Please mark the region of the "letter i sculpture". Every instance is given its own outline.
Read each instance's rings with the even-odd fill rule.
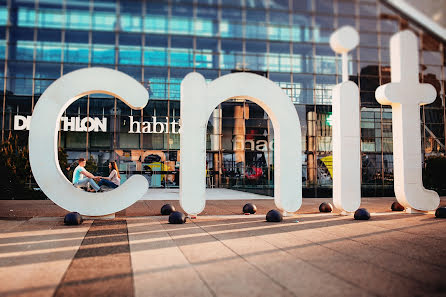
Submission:
[[[332,145],[333,155],[333,200],[335,207],[341,210],[343,214],[356,211],[359,208],[361,200],[361,189],[360,172],[361,168],[360,157],[360,127],[359,90],[357,85],[353,82],[348,80],[348,58],[347,53],[358,45],[359,41],[359,36],[357,31],[351,26],[344,26],[334,32],[330,38],[330,45],[333,51],[342,55],[342,83],[336,85],[333,89],[332,111],[333,121]]]
[[[396,197],[399,203],[405,207],[407,212],[429,211],[434,210],[438,207],[440,200],[436,192],[425,189],[422,182],[422,168],[420,118],[420,105],[432,103],[436,97],[436,90],[431,84],[419,84],[419,71],[417,37],[410,31],[406,30],[396,34],[390,39],[391,69],[391,83],[380,86],[375,93],[376,99],[381,105],[392,105],[393,154],[394,166],[394,188]]]

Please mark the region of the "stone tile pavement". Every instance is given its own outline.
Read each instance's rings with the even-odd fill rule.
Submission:
[[[114,221],[86,221],[80,226],[63,226],[63,216],[66,212],[47,201],[0,201],[0,296],[399,296],[446,296],[446,219],[435,219],[432,214],[410,214],[390,212],[391,198],[366,198],[362,204],[373,213],[370,221],[354,221],[351,216],[317,213],[317,207],[323,199],[304,199],[303,207],[295,216],[287,217],[280,223],[266,223],[264,213],[273,206],[272,200],[256,200],[260,215],[240,215],[240,209],[246,201],[208,201],[205,214],[182,225],[167,225],[167,217],[156,216],[164,201],[140,201],[119,215]]]

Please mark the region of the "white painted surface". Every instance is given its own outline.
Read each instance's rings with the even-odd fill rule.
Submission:
[[[359,42],[359,35],[357,31],[351,26],[343,26],[331,34],[329,42],[331,47],[336,53],[341,54],[346,53],[358,46]]]
[[[360,124],[359,91],[358,87],[353,81],[348,81],[336,85],[333,89],[332,112],[332,133],[333,169],[333,202],[336,208],[348,212],[353,212],[359,208],[361,201],[361,179],[360,134]]]
[[[344,82],[348,81],[349,74],[348,73],[348,58],[347,53],[351,50],[358,46],[359,42],[359,34],[356,29],[351,26],[343,26],[334,32],[333,32],[330,37],[329,43],[332,50],[339,54],[341,54],[342,58],[342,81]]]
[[[147,180],[142,176],[136,174],[115,190],[102,193],[90,193],[76,188],[66,179],[61,170],[58,161],[58,153],[57,142],[60,118],[67,107],[80,97],[95,93],[104,93],[118,98],[134,109],[141,109],[148,103],[148,92],[140,83],[124,73],[112,69],[94,67],[81,69],[62,76],[48,87],[37,102],[33,113],[29,135],[30,163],[34,177],[42,190],[51,200],[61,207],[69,211],[75,211],[88,216],[101,216],[111,214],[126,208],[142,197],[148,188]]]
[[[359,87],[353,82],[348,80],[348,60],[347,53],[359,44],[359,33],[352,27],[348,26],[344,26],[334,32],[330,38],[330,46],[337,54],[342,54],[343,66],[343,82],[337,85],[333,88],[332,111],[332,123],[333,178],[333,202],[335,207],[345,212],[353,212],[359,208],[361,201],[361,178],[360,133],[360,108]]]
[[[404,207],[424,211],[434,210],[438,207],[440,200],[436,192],[425,189],[422,182],[422,168],[420,120],[420,105],[432,103],[436,97],[436,90],[431,84],[419,84],[418,54],[417,37],[410,31],[406,30],[396,34],[390,39],[391,62],[391,82],[379,87],[375,94],[377,100],[380,104],[392,106],[393,153],[394,167],[394,186],[396,198]]]
[[[181,86],[181,133],[180,139],[181,159],[180,182],[180,201],[183,209],[190,215],[196,215],[203,211],[205,204],[206,138],[206,127],[209,117],[213,111],[221,102],[234,97],[242,96],[256,103],[266,111],[272,122],[275,134],[275,149],[274,153],[275,167],[275,202],[277,207],[283,211],[294,212],[300,208],[302,202],[301,175],[301,135],[299,118],[291,100],[278,85],[264,77],[250,73],[234,73],[223,76],[207,84],[205,78],[197,73],[190,73],[183,80]]]

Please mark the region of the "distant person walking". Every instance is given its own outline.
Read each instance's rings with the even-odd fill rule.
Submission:
[[[76,186],[88,186],[88,183],[96,192],[100,192],[102,191],[98,185],[93,179],[100,178],[100,177],[95,176],[89,172],[84,168],[86,164],[86,160],[83,158],[79,158],[78,163],[79,165],[74,169],[72,183]]]
[[[100,179],[98,185],[101,186],[103,185],[113,189],[118,187],[120,184],[120,176],[118,168],[116,162],[109,162],[108,166],[110,171],[110,173],[108,177],[97,178],[97,180]]]
[[[71,169],[69,165],[68,164],[65,168],[61,168],[62,171],[65,177],[69,180],[70,178],[70,169]]]

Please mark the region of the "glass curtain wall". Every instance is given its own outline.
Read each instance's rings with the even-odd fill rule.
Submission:
[[[305,196],[331,196],[331,88],[341,80],[340,58],[331,51],[327,40],[333,31],[343,25],[351,25],[360,32],[360,46],[349,54],[349,76],[360,86],[361,108],[362,182],[364,195],[392,195],[393,174],[391,108],[379,106],[374,97],[374,91],[380,85],[390,81],[389,39],[397,30],[408,29],[414,31],[420,40],[420,81],[434,84],[438,95],[434,103],[421,108],[422,151],[425,156],[445,154],[445,42],[378,1],[366,0],[174,0],[167,1],[105,0],[64,0],[58,1],[0,0],[0,57],[1,121],[2,141],[16,134],[26,143],[28,132],[22,128],[20,117],[30,116],[39,97],[52,82],[62,75],[80,68],[98,66],[120,70],[140,81],[148,90],[151,100],[142,111],[132,110],[119,100],[102,94],[96,94],[77,100],[64,112],[66,129],[61,129],[59,143],[66,150],[70,163],[81,156],[94,159],[100,171],[106,171],[107,160],[117,160],[124,177],[144,171],[153,187],[178,187],[179,150],[180,82],[187,73],[197,70],[209,81],[231,72],[248,71],[263,75],[277,83],[291,98],[299,115],[302,128],[303,183]],[[208,185],[271,192],[273,185],[273,159],[269,144],[275,138],[267,117],[252,103],[240,98],[223,104],[210,117],[208,128]],[[73,131],[69,123],[73,118],[100,123],[96,131]],[[255,148],[259,141],[267,141],[267,150]]]

